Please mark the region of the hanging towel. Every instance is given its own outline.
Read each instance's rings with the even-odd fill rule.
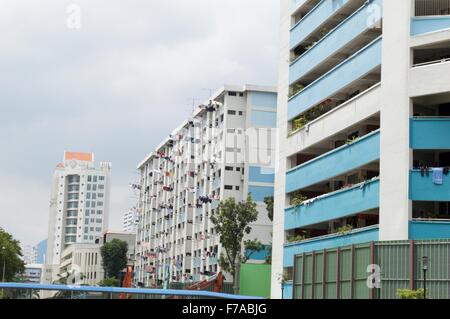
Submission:
[[[432,171],[432,179],[434,184],[437,185],[442,185],[443,183],[443,168],[433,168]]]

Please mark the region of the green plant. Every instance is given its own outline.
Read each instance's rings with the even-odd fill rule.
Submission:
[[[354,142],[358,140],[358,137],[357,136],[353,136],[353,137],[347,139],[346,144],[349,145],[354,143]]]
[[[257,205],[249,194],[246,200],[238,203],[234,198],[229,198],[220,202],[217,213],[211,216],[211,222],[216,228],[223,248],[219,260],[220,267],[225,271],[230,273],[233,277],[233,289],[235,294],[239,294],[239,275],[241,262],[246,258],[242,254],[243,236],[250,234],[252,228],[250,225],[258,219],[258,214]],[[258,241],[244,243],[245,246],[259,246]]]
[[[397,292],[397,298],[400,299],[424,299],[424,289],[421,288],[416,290],[404,289],[398,289]]]
[[[295,95],[304,90],[305,86],[299,83],[297,83],[292,86],[292,93],[289,94],[289,97],[291,97]]]
[[[292,206],[296,207],[297,208],[303,204],[306,199],[307,201],[307,197],[304,196],[300,194],[296,194],[292,199],[291,202]]]
[[[291,235],[287,236],[287,242],[290,243],[298,242],[302,241],[306,239],[306,234],[301,234],[303,235]]]
[[[102,265],[105,271],[106,276],[112,278],[112,277],[119,278],[121,272],[127,265],[128,257],[127,259],[128,246],[127,242],[117,239],[113,239],[112,241],[104,244],[100,249],[102,258]]]
[[[337,233],[342,234],[340,235],[344,235],[347,234],[353,230],[353,226],[351,225],[347,225],[343,226],[339,228],[338,227]]]
[[[103,287],[120,287],[120,282],[118,278],[112,277],[113,278],[108,278],[101,280],[98,284],[98,286]]]

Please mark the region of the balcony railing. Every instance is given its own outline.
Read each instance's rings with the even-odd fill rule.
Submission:
[[[423,240],[442,239],[446,239],[450,238],[450,220],[442,220],[424,221],[414,220],[409,223],[409,239],[414,240]]]
[[[290,170],[286,175],[286,194],[295,191],[339,175],[372,162],[380,158],[380,132],[378,130],[364,136],[352,143],[341,147],[324,154]]]
[[[291,30],[291,38],[290,42],[291,49],[295,48],[298,44],[305,40],[309,35],[317,29],[327,20],[342,8],[349,0],[334,1],[322,0],[318,5],[304,16]]]
[[[334,234],[315,238],[306,240],[296,243],[288,244],[284,245],[284,252],[283,263],[284,267],[293,267],[294,261],[294,255],[320,250],[346,246],[373,241],[377,241],[379,238],[379,229],[378,225],[357,229],[356,229],[344,235],[338,234]]]
[[[427,150],[437,149],[441,150],[450,149],[450,140],[449,136],[450,130],[450,117],[416,117],[410,120],[410,144],[412,149],[418,149]]]
[[[415,36],[436,31],[443,30],[450,28],[450,16],[449,15],[445,16],[440,16],[420,17],[416,17],[412,18],[411,23],[411,35]]]
[[[369,18],[373,13],[372,11],[368,10],[368,6],[375,5],[382,6],[382,0],[375,0],[371,2],[368,2],[326,35],[311,48],[293,62],[290,67],[290,84],[292,84],[332,55],[347,44],[372,26],[368,24]]]
[[[316,224],[327,221],[337,219],[380,207],[379,206],[379,178],[367,182],[359,184],[351,188],[346,189],[330,193],[317,198],[313,201],[298,207],[290,207],[285,210],[285,230],[290,230]]]
[[[436,201],[441,202],[446,201],[450,201],[450,175],[443,175],[443,185],[438,185],[433,182],[433,174],[431,170],[428,171],[428,173],[417,170],[411,170],[410,175],[409,196],[411,200],[416,201]]]
[[[382,38],[379,37],[368,45],[313,82],[291,98],[288,103],[288,119],[291,120],[300,114],[326,100],[336,94],[341,90],[369,73],[381,65],[381,58]]]

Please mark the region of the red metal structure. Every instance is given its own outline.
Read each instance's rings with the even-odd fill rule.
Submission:
[[[126,273],[123,280],[122,287],[125,288],[131,288],[132,284],[133,267],[130,264],[126,269]],[[119,298],[122,299],[132,298],[131,297],[131,295],[121,293]]]
[[[197,283],[193,285],[186,288],[188,290],[205,290],[214,285],[213,290],[213,292],[217,292],[220,293],[222,289],[223,283],[223,276],[221,272],[203,281]]]

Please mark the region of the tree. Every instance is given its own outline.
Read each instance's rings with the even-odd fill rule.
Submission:
[[[256,208],[256,204],[252,199],[250,193],[245,201],[238,202],[233,198],[229,198],[221,202],[218,208],[218,212],[211,217],[211,221],[215,226],[220,237],[220,242],[224,250],[221,254],[219,260],[219,264],[222,269],[230,273],[233,277],[233,289],[235,294],[239,294],[239,284],[240,264],[246,258],[242,256],[242,242],[245,234],[250,234],[251,230],[249,224],[257,220],[258,212]]]
[[[255,239],[254,240],[250,240],[244,241],[244,247],[245,253],[243,257],[243,263],[246,263],[250,258],[253,254],[261,251],[265,249],[265,247],[259,240]]]
[[[106,278],[120,278],[120,274],[123,269],[127,267],[127,256],[128,246],[127,242],[116,239],[114,239],[110,242],[106,243],[101,247],[102,265],[105,271]]]
[[[113,278],[108,278],[101,280],[98,284],[98,286],[103,287],[120,287],[120,282],[118,278],[112,277]]]
[[[268,213],[268,217],[273,223],[274,205],[274,197],[272,196],[270,197],[268,197],[264,198],[264,202],[266,205],[266,209]],[[266,250],[267,254],[265,262],[267,263],[265,264],[271,264],[272,262],[272,243],[270,243],[270,244],[266,246]]]
[[[21,258],[22,254],[19,241],[14,239],[13,236],[1,228],[0,229],[0,280],[3,280],[3,273],[5,278],[4,278],[7,283],[13,281],[17,274],[20,274],[24,272],[25,268],[24,262]]]
[[[268,197],[264,198],[264,202],[266,205],[266,209],[268,213],[268,218],[273,222],[274,204],[274,197],[272,196],[270,197]]]

